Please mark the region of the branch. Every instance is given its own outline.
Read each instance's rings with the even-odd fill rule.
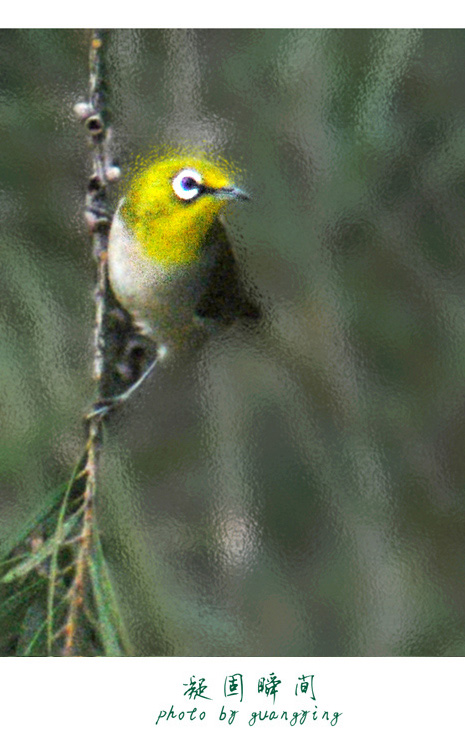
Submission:
[[[95,296],[94,358],[93,372],[96,388],[96,400],[91,411],[85,418],[87,434],[85,452],[76,466],[67,486],[57,492],[52,508],[34,524],[32,529],[13,550],[12,557],[0,565],[0,580],[10,595],[4,606],[4,612],[11,612],[21,605],[24,618],[18,620],[18,630],[14,638],[16,655],[123,655],[126,642],[101,546],[95,515],[95,502],[104,419],[112,407],[106,402],[118,391],[132,383],[132,375],[138,371],[137,363],[130,364],[123,362],[133,349],[134,329],[129,316],[118,305],[109,286],[107,263],[107,248],[112,215],[107,198],[107,185],[119,179],[120,172],[111,159],[104,63],[104,54],[108,31],[93,31],[91,38],[89,100],[75,105],[75,111],[87,129],[92,156],[92,173],[88,184],[85,213],[97,268]],[[46,594],[46,609],[41,597]]]
[[[95,295],[94,362],[93,372],[97,391],[97,400],[93,409],[101,409],[110,373],[106,350],[108,305],[110,298],[107,263],[108,236],[111,224],[111,212],[107,199],[107,184],[119,178],[119,170],[112,162],[109,151],[110,133],[106,100],[106,88],[104,62],[104,47],[108,32],[96,29],[92,34],[90,54],[90,78],[88,102],[76,104],[75,111],[86,126],[92,151],[93,172],[89,180],[86,201],[86,219],[91,236],[93,252],[97,265],[97,275]],[[68,595],[68,611],[63,630],[65,638],[63,656],[76,655],[78,628],[80,613],[84,608],[95,525],[94,508],[104,414],[91,414],[86,418],[88,427],[85,462],[82,474],[85,481],[83,500],[84,510],[73,579]]]

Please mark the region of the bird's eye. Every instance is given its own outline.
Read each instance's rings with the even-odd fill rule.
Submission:
[[[181,181],[181,188],[185,191],[189,191],[196,187],[197,186],[197,182],[191,177],[184,177]]]
[[[172,181],[172,185],[175,195],[182,200],[187,201],[194,199],[202,190],[202,177],[196,170],[186,169],[177,174]]]

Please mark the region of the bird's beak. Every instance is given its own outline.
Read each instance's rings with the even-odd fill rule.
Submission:
[[[250,200],[251,200],[250,196],[242,190],[236,187],[224,187],[215,189],[214,194],[217,198],[222,199]]]

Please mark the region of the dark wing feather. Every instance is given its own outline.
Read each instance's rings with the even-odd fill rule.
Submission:
[[[208,244],[213,245],[213,264],[207,288],[201,298],[196,309],[196,313],[199,317],[214,319],[228,325],[237,319],[244,319],[256,321],[260,319],[261,313],[259,306],[249,298],[240,276],[238,266],[223,225],[218,219],[208,235]]]

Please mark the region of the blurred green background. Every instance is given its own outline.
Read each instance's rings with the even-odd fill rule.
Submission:
[[[243,169],[242,183],[253,195],[252,203],[229,209],[227,226],[245,274],[261,295],[266,318],[258,332],[236,327],[181,363],[160,369],[107,427],[98,505],[102,540],[135,655],[465,655],[465,291],[465,32],[452,30],[112,30],[108,58],[115,151],[124,170],[137,155],[160,143],[191,143],[232,160]],[[82,416],[92,398],[93,262],[82,214],[90,160],[83,127],[74,119],[73,104],[87,95],[88,31],[5,30],[0,33],[0,281],[1,473],[0,540],[5,553],[70,471],[83,446]]]

